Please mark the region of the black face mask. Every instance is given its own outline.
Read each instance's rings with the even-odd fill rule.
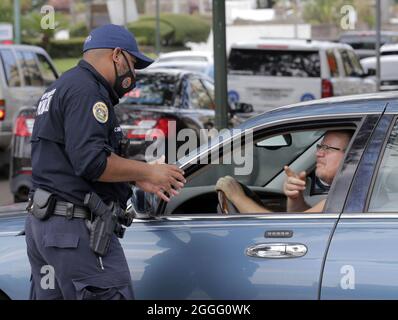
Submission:
[[[122,75],[118,75],[116,65],[113,61],[115,70],[116,77],[115,82],[113,88],[117,94],[119,98],[121,98],[128,92],[134,89],[136,85],[136,80],[128,62],[128,61],[123,52],[121,52],[127,64],[129,69],[126,73]]]

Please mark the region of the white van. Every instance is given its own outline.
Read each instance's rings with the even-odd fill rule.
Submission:
[[[44,49],[34,46],[5,44],[0,46],[0,166],[9,162],[9,152],[13,128],[13,124],[16,116],[21,107],[32,106],[36,103],[43,93],[46,88],[59,76],[49,56]]]
[[[376,92],[376,81],[372,78],[368,78],[352,48],[348,45],[330,42],[305,40],[277,39],[279,40],[261,39],[253,43],[239,43],[232,45],[228,58],[228,95],[231,102],[242,102],[252,104],[255,111],[265,111],[280,106],[308,100],[334,96],[338,96],[372,92]]]
[[[385,91],[398,90],[398,44],[384,44],[380,49],[380,59],[381,77],[380,90]],[[375,74],[376,70],[376,57],[368,57],[361,60],[361,64],[365,71],[369,71],[372,70]]]

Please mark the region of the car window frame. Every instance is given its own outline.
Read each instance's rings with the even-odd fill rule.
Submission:
[[[211,97],[206,87],[202,81],[202,79],[199,75],[193,74],[189,74],[186,78],[187,83],[188,87],[186,88],[190,88],[191,86],[191,81],[195,80],[199,82],[202,87],[204,93],[205,93],[211,104],[215,106],[215,102],[214,101]],[[188,95],[189,102],[189,106],[191,110],[205,110],[210,111],[210,110],[214,111],[215,109],[210,108],[206,108],[199,106],[193,106],[191,96],[191,94]]]
[[[383,211],[370,211],[369,209],[377,179],[379,174],[382,162],[385,154],[389,139],[396,123],[398,124],[398,115],[393,116],[391,115],[385,115],[385,117],[391,116],[391,120],[387,131],[384,138],[384,141],[380,149],[381,150],[374,168],[371,181],[369,186],[369,190],[366,199],[364,211],[365,214],[372,214],[379,215],[383,213]],[[388,211],[388,213],[393,213],[392,211]]]
[[[361,125],[365,116],[356,114],[352,116],[347,117],[347,115],[330,115],[328,118],[327,115],[319,116],[315,117],[308,121],[306,121],[300,118],[290,118],[279,121],[269,123],[263,126],[255,127],[254,136],[255,141],[260,134],[262,137],[285,133],[293,130],[290,128],[295,128],[301,131],[303,128],[312,129],[318,129],[339,127],[342,128],[344,123],[346,126],[355,124],[356,129],[349,146],[340,166],[339,173],[344,162],[346,162],[346,158],[355,137],[361,129]],[[156,209],[156,215],[165,216],[188,216],[193,215],[188,213],[176,215],[170,214],[164,215],[166,203],[161,200]],[[188,174],[192,174],[192,171],[197,171],[202,164],[195,164],[191,165],[185,165],[181,168]],[[218,144],[217,146],[205,151],[205,153],[209,158],[213,152],[221,152]],[[343,208],[344,200],[339,208],[335,207],[335,212],[330,212],[333,214],[342,214]],[[337,177],[330,188],[329,195],[335,191],[333,187],[341,177],[337,173]],[[280,215],[282,212],[273,212],[271,213],[257,214],[254,216],[259,216]],[[327,206],[327,199],[324,210],[321,214],[330,213]],[[210,214],[196,215],[205,217],[214,216],[219,216],[219,214]],[[282,213],[283,214],[300,215],[304,214],[301,211],[296,213]],[[249,216],[246,214],[242,214],[238,215],[230,215],[236,218],[240,216]],[[238,136],[231,139],[229,143],[233,143],[233,140],[243,136]],[[351,180],[354,177],[353,172],[351,172]],[[318,123],[314,124],[315,120]],[[258,131],[263,130],[262,133]],[[281,173],[283,170],[282,166]],[[328,199],[333,197],[328,197]]]
[[[17,86],[10,86],[9,84],[9,80],[7,77],[6,71],[5,68],[5,63],[3,58],[1,55],[1,61],[4,78],[8,88],[22,88],[24,85],[24,81],[21,68],[18,62],[18,60],[15,51],[14,52],[13,48],[0,48],[0,52],[4,50],[5,51],[9,51],[14,59],[14,61],[18,71],[19,83],[21,85]]]
[[[51,61],[51,59],[45,54],[41,52],[31,51],[34,53],[37,65],[38,65],[40,71],[44,82],[44,86],[49,86],[45,83],[44,72],[42,69],[42,66],[39,60],[39,55],[43,57],[53,73],[55,80],[52,81],[54,81],[58,79],[59,75]]]

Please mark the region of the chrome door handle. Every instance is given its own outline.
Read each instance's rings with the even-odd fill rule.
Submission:
[[[300,257],[304,256],[307,252],[307,248],[304,244],[282,243],[267,243],[263,244],[259,244],[248,247],[245,252],[248,256],[252,257],[267,258],[289,258]]]

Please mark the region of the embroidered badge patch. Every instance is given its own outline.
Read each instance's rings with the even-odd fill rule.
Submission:
[[[108,119],[108,109],[105,103],[101,102],[96,102],[93,107],[93,113],[96,120],[101,123],[106,123]]]

